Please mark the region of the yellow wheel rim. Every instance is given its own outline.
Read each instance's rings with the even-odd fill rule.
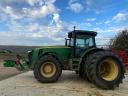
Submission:
[[[50,62],[46,62],[43,64],[42,65],[40,69],[40,71],[41,75],[45,77],[45,78],[49,78],[53,76],[56,72],[56,67],[54,63]]]
[[[99,72],[102,78],[103,79],[107,81],[111,81],[116,79],[118,75],[119,71],[118,66],[115,61],[116,60],[110,59],[107,59],[103,60],[100,64],[99,68]]]

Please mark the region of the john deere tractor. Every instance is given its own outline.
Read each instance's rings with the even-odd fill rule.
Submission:
[[[32,69],[33,69],[35,78],[39,81],[43,83],[47,83],[56,82],[59,78],[61,76],[62,70],[69,70],[76,71],[79,75],[81,78],[85,78],[96,85],[97,86],[104,89],[114,89],[114,88],[119,86],[120,82],[121,84],[124,77],[125,70],[120,58],[110,51],[104,49],[98,48],[96,47],[95,38],[96,34],[97,36],[97,32],[92,31],[78,30],[74,30],[68,33],[68,37],[69,38],[65,39],[65,46],[46,46],[39,48],[34,49],[28,53],[29,61],[27,64],[31,70]]]

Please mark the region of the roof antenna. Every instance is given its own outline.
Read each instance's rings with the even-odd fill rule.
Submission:
[[[72,27],[74,28],[74,32],[76,28],[76,27],[77,26]]]

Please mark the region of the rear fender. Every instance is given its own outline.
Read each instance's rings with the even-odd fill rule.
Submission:
[[[92,54],[99,51],[104,51],[104,49],[100,48],[91,48],[89,49],[82,54],[80,59],[79,66],[80,68],[80,65],[82,62],[85,57],[86,59],[86,56],[89,56],[87,55]]]

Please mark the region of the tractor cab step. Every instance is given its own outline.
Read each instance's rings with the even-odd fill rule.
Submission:
[[[80,59],[78,58],[73,58],[72,61],[72,69],[74,70],[78,70],[79,68],[79,63]]]

